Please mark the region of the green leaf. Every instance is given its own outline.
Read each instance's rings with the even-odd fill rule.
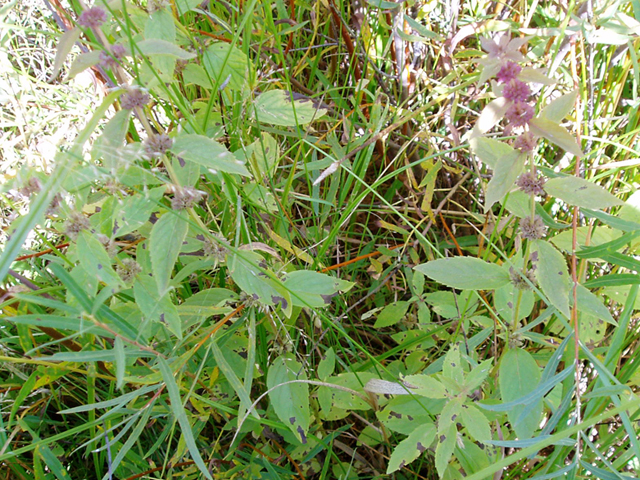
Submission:
[[[182,338],[182,322],[177,309],[171,299],[169,290],[159,295],[157,284],[152,277],[144,275],[140,275],[136,280],[133,287],[136,303],[147,320],[165,326],[180,339]]]
[[[502,400],[506,403],[516,400],[530,393],[536,389],[541,377],[540,369],[530,353],[523,349],[509,349],[501,360],[499,371],[499,383]],[[508,418],[519,439],[531,438],[533,434],[539,427],[543,404],[541,399],[536,402],[530,414],[518,423],[520,415],[526,405],[517,405],[508,411]]]
[[[482,442],[489,440],[491,440],[491,430],[489,422],[484,414],[476,407],[472,404],[463,404],[460,413],[460,417],[470,436],[477,441]]]
[[[493,204],[501,200],[512,188],[515,182],[522,171],[527,156],[516,150],[498,159],[494,167],[494,171],[493,176],[487,187],[484,209],[486,213],[490,209]]]
[[[244,292],[263,305],[276,307],[280,306],[287,317],[290,317],[292,310],[292,301],[290,293],[279,281],[275,280],[275,274],[267,270],[263,257],[256,252],[247,251],[243,251],[236,254],[228,254],[227,261],[231,277],[234,281]]]
[[[280,159],[280,150],[277,141],[268,133],[262,131],[260,138],[251,145],[252,157],[252,164],[253,164],[258,178],[270,178],[274,174]]]
[[[454,451],[457,441],[457,429],[455,424],[453,424],[445,431],[438,434],[438,442],[436,447],[435,462],[438,475],[442,478]]]
[[[219,171],[246,176],[250,176],[249,172],[243,163],[238,160],[232,153],[227,150],[224,146],[213,140],[201,135],[191,134],[177,136],[171,149],[176,156],[192,161],[205,167],[212,173],[216,173]]]
[[[519,152],[509,145],[503,142],[494,139],[483,137],[473,137],[469,142],[474,154],[480,158],[480,160],[492,169],[495,169],[500,159],[509,155]]]
[[[388,467],[386,473],[390,474],[408,465],[420,456],[431,444],[435,438],[436,434],[435,426],[431,424],[425,425],[417,425],[414,431],[405,439],[398,444],[394,449],[389,460]]]
[[[454,343],[445,355],[443,363],[443,376],[455,381],[458,385],[462,385],[464,381],[464,371],[463,371],[459,345],[455,344]]]
[[[209,90],[213,89],[213,83],[207,74],[204,68],[199,65],[191,63],[186,65],[186,66],[182,72],[182,77],[185,84],[194,84],[202,87]]]
[[[584,282],[584,286],[588,288],[613,287],[640,284],[640,275],[634,274],[608,274]]]
[[[554,178],[547,181],[544,188],[547,193],[558,198],[571,205],[592,209],[606,208],[618,205],[623,205],[624,203],[616,197],[600,186],[581,178],[572,176]]]
[[[168,287],[172,272],[176,263],[180,249],[188,231],[188,224],[186,216],[172,211],[164,214],[160,218],[154,225],[150,234],[149,245],[152,269],[158,288],[159,295],[164,295]]]
[[[575,255],[580,258],[601,258],[606,255],[614,253],[622,248],[640,236],[640,230],[628,232],[617,238],[605,243],[596,246],[582,247]]]
[[[493,128],[504,116],[510,106],[510,102],[504,97],[500,97],[491,101],[482,111],[473,129],[474,137],[484,134]]]
[[[472,257],[453,257],[455,258],[438,259],[415,267],[416,270],[424,274],[433,280],[448,286],[459,289],[474,290],[487,290],[499,288],[509,282],[509,275],[504,269],[497,265]]]
[[[374,325],[374,328],[382,328],[394,325],[403,319],[412,302],[406,301],[399,301],[385,306],[378,316]]]
[[[530,123],[530,129],[535,135],[544,137],[551,142],[579,158],[583,156],[583,152],[573,136],[563,127],[557,123],[542,117],[534,118]]]
[[[571,92],[553,100],[540,112],[540,116],[552,122],[559,123],[569,114],[574,107],[578,93],[577,89]]]
[[[96,328],[92,323],[85,320],[81,317],[76,318],[56,315],[38,314],[29,314],[27,315],[21,315],[13,317],[9,316],[4,317],[4,319],[13,323],[17,324],[51,328],[62,330],[68,330],[76,332],[91,332],[95,333]]]
[[[447,391],[443,384],[431,376],[420,374],[415,375],[410,375],[403,378],[407,386],[411,388],[411,392],[428,398],[437,399],[447,398]]]
[[[85,229],[79,233],[77,240],[77,252],[79,261],[81,266],[89,275],[110,286],[114,287],[123,285],[121,279],[112,267],[112,261],[104,247],[94,234],[90,233]]]
[[[319,363],[317,369],[317,373],[318,377],[322,380],[326,379],[334,373],[336,360],[336,356],[333,347],[330,347],[325,353],[323,358]]]
[[[493,298],[496,311],[505,321],[509,322],[518,321],[529,316],[533,309],[535,301],[533,291],[529,290],[521,290],[516,288],[513,284],[510,283],[500,288],[495,290]],[[518,309],[516,316],[516,308]]]
[[[223,85],[232,90],[242,90],[252,78],[254,76],[252,63],[243,52],[233,45],[222,42],[217,42],[210,45],[205,52],[203,56],[203,65],[219,89]]]
[[[546,296],[552,305],[558,309],[566,318],[570,318],[569,298],[572,284],[564,257],[553,245],[546,241],[542,240],[537,240],[533,242],[533,251],[537,253],[537,257],[534,262],[535,268],[534,272],[539,285],[542,291]]]
[[[286,354],[277,358],[268,370],[267,379],[267,387],[271,390],[269,396],[274,409],[280,420],[289,428],[302,444],[306,444],[310,419],[309,400],[309,386],[305,383],[285,383],[294,380],[306,380],[307,376],[302,364],[294,359],[292,354]]]
[[[603,304],[601,299],[582,285],[578,284],[577,289],[577,294],[578,310],[585,314],[590,314],[605,321],[610,324],[617,326],[617,323],[612,316],[607,307]]]
[[[174,43],[159,39],[146,39],[136,43],[136,47],[145,55],[165,55],[174,57],[181,60],[188,60],[196,57],[195,53],[188,52],[175,45]]]
[[[74,28],[69,30],[68,30],[60,36],[53,65],[53,70],[47,81],[49,83],[55,79],[62,68],[67,56],[79,38],[83,31],[78,28]]]
[[[326,112],[326,109],[317,108],[311,99],[305,99],[292,101],[291,94],[282,90],[270,90],[259,95],[256,99],[254,104],[256,119],[260,122],[280,126],[288,126],[305,125],[324,116]]]
[[[92,149],[91,153],[93,160],[101,160],[106,168],[113,169],[117,168],[122,162],[125,150],[123,148],[125,140],[125,136],[129,127],[129,121],[131,114],[131,110],[121,109],[108,121],[99,137],[95,142]]]
[[[101,52],[98,50],[95,50],[77,55],[70,67],[65,80],[67,81],[73,79],[75,76],[88,68],[93,66],[100,62],[100,58]]]
[[[136,194],[117,201],[112,217],[113,221],[112,237],[121,237],[136,230],[143,225],[148,222],[153,211],[158,209],[158,204],[163,196],[165,191],[165,187],[161,187],[145,191],[144,194]]]
[[[122,390],[124,383],[124,379],[126,367],[126,360],[124,344],[122,338],[118,336],[114,341],[114,361],[116,369],[116,389]]]
[[[168,390],[170,401],[171,410],[180,427],[181,432],[190,454],[195,463],[204,476],[209,480],[213,480],[200,454],[194,438],[192,428],[190,424],[180,396],[179,388],[174,378],[173,373],[168,364],[162,357],[158,357],[158,364],[159,368]]]

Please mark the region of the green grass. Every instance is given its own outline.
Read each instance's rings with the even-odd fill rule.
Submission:
[[[450,50],[451,14],[444,3],[414,2],[404,10],[411,33],[393,33],[394,10],[381,10],[366,1],[360,12],[352,2],[250,1],[198,3],[191,1],[110,4],[109,19],[100,30],[85,29],[54,80],[62,25],[75,25],[82,8],[75,0],[56,10],[62,24],[40,3],[22,0],[0,11],[1,208],[0,303],[0,478],[217,478],[494,478],[499,471],[504,479],[561,478],[626,478],[639,474],[638,414],[637,225],[640,221],[638,194],[638,37],[629,27],[639,15],[628,3],[594,11],[593,22],[607,36],[628,34],[629,47],[587,42],[569,20],[575,18],[552,4],[514,2],[491,9],[478,2],[465,2],[455,14],[458,36]],[[472,152],[468,137],[493,94],[489,82],[479,83],[480,36],[520,27],[530,37],[525,64],[538,69],[558,64],[551,76],[557,83],[533,90],[540,107],[575,88],[578,99],[561,123],[586,153],[579,161],[551,142],[541,141],[531,161],[548,178],[577,173],[626,202],[600,212],[576,211],[563,195],[514,204],[515,193],[485,212],[485,196],[493,171]],[[520,220],[535,208],[546,217],[548,243],[578,282],[607,281],[563,315],[550,279],[533,280],[533,291],[506,293],[482,286],[456,289],[457,272],[421,273],[413,267],[445,257],[476,257],[493,264],[523,268],[535,245],[518,235]],[[91,66],[68,79],[81,60],[95,64],[106,45],[121,44],[127,52],[112,69]],[[151,102],[127,113],[124,82],[145,87]],[[149,137],[165,132],[175,143],[169,152],[154,157],[145,152]],[[385,398],[384,389],[400,389],[402,378],[431,387]],[[413,68],[409,89],[394,70],[402,53]],[[574,234],[578,246],[605,245],[593,258],[571,254]],[[534,441],[525,440],[518,416],[525,409]],[[536,398],[508,409],[494,407],[527,394]],[[478,444],[486,425],[495,446]],[[387,476],[388,467],[408,460]],[[498,127],[489,137],[504,139]]]

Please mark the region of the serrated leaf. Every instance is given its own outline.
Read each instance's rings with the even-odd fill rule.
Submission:
[[[418,271],[424,274],[428,277],[440,283],[454,288],[466,290],[487,290],[499,288],[509,282],[509,275],[504,269],[497,265],[472,257],[456,257],[452,258],[440,259],[413,267]]]
[[[374,325],[374,328],[382,328],[394,325],[403,319],[408,309],[412,302],[404,301],[398,301],[384,307],[382,311],[379,314]]]
[[[243,251],[238,254],[231,254],[227,256],[227,262],[230,272],[231,277],[238,286],[246,293],[256,301],[260,302],[262,305],[275,307],[280,306],[287,317],[291,317],[292,307],[292,301],[290,293],[284,286],[274,279],[275,273],[267,274],[267,267],[262,256],[255,252],[247,251]]]
[[[416,425],[416,429],[405,439],[398,444],[393,451],[390,457],[386,473],[390,474],[404,467],[419,457],[431,444],[435,438],[436,434],[435,426],[428,424],[426,425]]]
[[[506,403],[516,400],[530,393],[536,389],[541,377],[540,369],[530,353],[523,349],[509,349],[501,360],[499,371],[499,383],[502,400]],[[519,439],[529,439],[539,427],[543,407],[542,400],[538,400],[528,416],[518,423],[519,416],[526,406],[522,405],[515,405],[507,414],[510,422]]]
[[[318,308],[330,305],[333,298],[341,292],[347,291],[353,287],[354,283],[339,279],[322,273],[305,270],[298,270],[293,272],[288,273],[283,283],[286,289],[291,292],[291,298],[294,305],[304,307],[314,307]]]
[[[533,244],[534,251],[537,252],[537,258],[534,264],[535,268],[534,272],[539,285],[541,289],[553,306],[557,308],[566,318],[570,318],[569,297],[571,289],[571,281],[566,262],[563,255],[549,242],[542,240],[536,240]]]
[[[460,417],[470,436],[477,441],[483,442],[491,439],[491,430],[489,422],[484,414],[476,407],[472,404],[464,404],[460,411]]]
[[[112,287],[119,286],[123,283],[112,267],[112,262],[104,247],[97,238],[86,230],[84,230],[78,234],[77,243],[77,252],[80,263],[82,267],[88,274],[102,282]]]
[[[431,376],[419,374],[417,375],[410,375],[403,378],[407,386],[411,388],[411,392],[428,398],[437,399],[447,398],[447,391],[443,384]]]
[[[435,457],[435,462],[438,475],[442,478],[454,451],[457,441],[457,429],[454,423],[449,427],[447,431],[438,434],[438,436]]]
[[[469,142],[473,153],[480,158],[481,161],[494,170],[500,159],[514,153],[518,153],[513,147],[503,142],[493,139],[485,137],[473,137]]]
[[[312,99],[293,100],[291,94],[282,90],[270,90],[259,95],[256,99],[254,105],[256,118],[259,122],[279,126],[288,126],[305,125],[324,116],[327,109],[317,108]]]
[[[530,128],[533,134],[544,137],[551,142],[579,158],[583,156],[583,152],[573,136],[563,127],[556,122],[554,122],[543,117],[538,117],[530,121]]]
[[[552,101],[540,112],[540,116],[552,122],[560,123],[571,111],[574,107],[578,92],[579,91],[575,90]]]
[[[186,216],[172,211],[166,213],[156,222],[151,231],[150,236],[149,243],[152,271],[157,284],[159,294],[163,296],[168,287],[172,272],[176,263],[180,249],[188,231],[188,222]]]
[[[514,151],[499,158],[495,163],[493,175],[487,187],[484,209],[486,213],[494,204],[502,199],[512,188],[515,182],[522,171],[527,156],[518,151]]]
[[[466,377],[464,381],[463,387],[469,392],[473,391],[481,385],[489,374],[491,370],[493,360],[489,359],[481,362],[481,363],[472,369]]]
[[[603,304],[601,299],[582,285],[578,284],[577,289],[577,296],[578,310],[585,314],[590,314],[605,321],[610,324],[617,326],[617,323],[612,316],[607,307]]]
[[[235,46],[222,42],[217,42],[210,45],[205,52],[203,56],[203,65],[211,78],[217,85],[217,89],[223,85],[232,90],[242,90],[253,75],[253,67],[250,61],[244,53]]]
[[[192,161],[209,169],[213,174],[219,171],[246,176],[251,176],[244,164],[240,161],[222,145],[217,142],[202,135],[188,134],[177,136],[171,149],[176,156]]]
[[[267,379],[267,387],[272,390],[269,394],[269,398],[278,417],[291,431],[302,444],[306,444],[310,419],[309,400],[309,386],[305,383],[285,383],[294,380],[306,380],[307,376],[302,364],[296,360],[291,354],[286,354],[277,358],[268,370]]]
[[[136,43],[137,49],[134,51],[140,51],[146,55],[167,55],[182,60],[188,60],[196,57],[195,54],[182,49],[173,43],[169,41],[153,38],[140,41]]]
[[[547,181],[544,188],[547,193],[560,199],[571,205],[592,209],[598,209],[625,204],[621,200],[616,197],[600,186],[582,178],[571,176],[565,177],[558,177]]]

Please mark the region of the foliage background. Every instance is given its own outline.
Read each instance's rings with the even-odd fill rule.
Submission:
[[[281,1],[110,3],[112,17],[98,34],[85,30],[78,42],[64,40],[83,8],[79,3],[19,1],[0,6],[0,100],[2,107],[2,266],[1,379],[0,461],[5,478],[383,478],[544,478],[569,477],[628,478],[638,475],[638,259],[638,42],[640,6],[633,2],[570,3],[407,2],[400,7],[388,2]],[[570,324],[537,289],[524,316],[510,323],[513,310],[488,283],[467,290],[453,289],[448,271],[435,283],[430,267],[440,257],[476,257],[497,265],[516,263],[523,250],[517,208],[504,199],[485,212],[486,191],[493,171],[470,150],[469,135],[492,96],[491,84],[479,81],[480,37],[509,29],[513,36],[530,35],[526,64],[545,70],[558,84],[534,91],[540,109],[562,94],[577,90],[575,107],[561,124],[579,141],[585,156],[580,162],[550,141],[536,149],[535,164],[547,177],[576,172],[627,203],[594,214],[573,209],[560,192],[539,199],[551,242],[576,272],[597,298]],[[126,116],[116,85],[127,79],[150,90],[151,103]],[[133,54],[122,59],[122,77],[107,68],[88,68],[105,49],[105,42],[126,45]],[[172,155],[158,159],[144,154],[149,138],[163,131],[175,141]],[[444,414],[458,402],[473,413],[443,426]],[[407,396],[400,379],[427,382],[422,392]],[[498,405],[532,395],[508,410],[481,410],[477,405]],[[534,408],[541,417],[525,430],[515,427]],[[180,48],[171,55],[157,49],[156,38]],[[224,160],[212,165],[212,150]]]

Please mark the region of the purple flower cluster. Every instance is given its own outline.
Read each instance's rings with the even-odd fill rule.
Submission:
[[[103,23],[107,21],[108,17],[107,13],[104,9],[100,7],[95,6],[83,11],[77,21],[78,25],[87,28],[96,28],[100,27]]]
[[[100,60],[99,65],[105,68],[114,68],[118,64],[118,60],[122,58],[125,54],[126,50],[124,46],[119,44],[116,44],[111,47],[110,51],[100,51]]]
[[[124,109],[131,110],[137,107],[141,107],[147,104],[150,99],[150,95],[145,91],[140,88],[136,87],[129,87],[126,92],[122,95],[120,99],[121,107]]]
[[[159,134],[148,137],[144,143],[145,152],[149,158],[155,158],[159,157],[168,151],[172,146],[173,142],[172,138],[165,134]]]

